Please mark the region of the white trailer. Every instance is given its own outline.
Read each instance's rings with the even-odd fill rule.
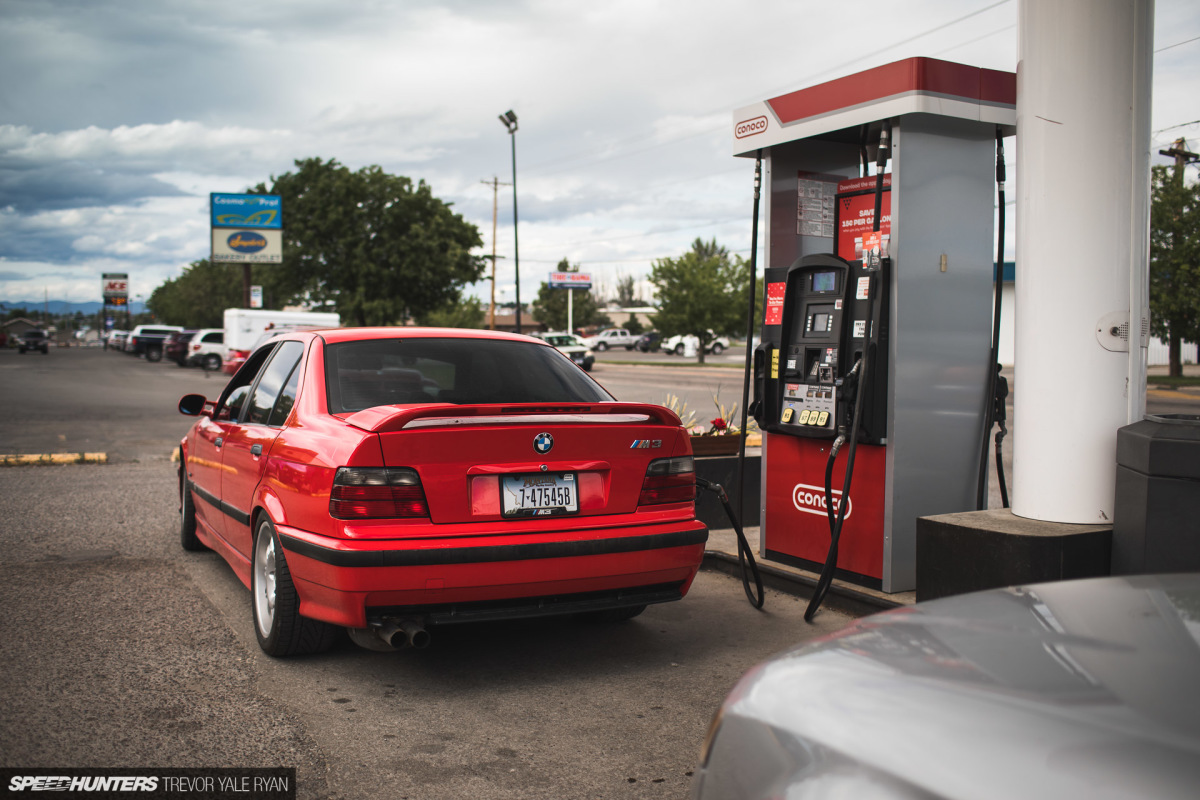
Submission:
[[[327,328],[335,328],[340,326],[340,318],[337,313],[327,312],[280,311],[274,310],[229,308],[224,311],[224,342],[228,351],[250,351],[267,330],[289,326],[299,326]]]

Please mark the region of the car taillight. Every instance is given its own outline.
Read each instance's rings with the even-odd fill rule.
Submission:
[[[332,517],[342,519],[417,518],[429,516],[427,503],[417,471],[406,468],[359,468],[341,467],[336,472],[330,498],[329,510]]]
[[[192,344],[190,348],[194,351],[199,351],[202,345],[198,344]]]
[[[689,502],[694,501],[696,494],[694,459],[690,456],[652,460],[648,466],[639,499],[638,504],[643,505]]]

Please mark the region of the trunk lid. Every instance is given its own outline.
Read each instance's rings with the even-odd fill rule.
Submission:
[[[434,524],[480,522],[526,517],[580,517],[634,513],[650,461],[687,453],[686,437],[677,416],[663,407],[636,403],[570,403],[562,404],[384,406],[349,415],[347,422],[378,433],[386,467],[412,467],[419,473]]]

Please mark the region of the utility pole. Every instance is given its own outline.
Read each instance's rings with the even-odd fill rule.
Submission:
[[[493,186],[493,240],[492,253],[490,257],[492,266],[491,283],[491,299],[489,313],[488,330],[495,330],[495,324],[494,319],[495,315],[496,263],[497,256],[496,251],[498,189],[499,185],[509,186],[509,183],[499,182],[495,175],[491,181],[484,180],[480,183]]]
[[[1179,186],[1183,187],[1185,169],[1188,164],[1197,162],[1200,158],[1200,154],[1192,153],[1187,150],[1187,140],[1181,137],[1174,142],[1172,147],[1164,150],[1160,150],[1158,154],[1174,158],[1175,162],[1174,171],[1174,179]],[[1182,363],[1180,350],[1182,338],[1173,331],[1168,340],[1168,355],[1169,365],[1168,374],[1172,377],[1182,376]]]
[[[1162,155],[1175,158],[1175,171],[1174,175],[1177,181],[1182,182],[1184,170],[1188,164],[1197,162],[1200,158],[1200,154],[1187,151],[1187,141],[1183,138],[1178,138],[1173,144],[1171,148],[1158,151]]]

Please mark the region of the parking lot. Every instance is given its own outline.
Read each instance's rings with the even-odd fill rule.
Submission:
[[[346,641],[324,656],[274,661],[259,651],[252,628],[248,592],[217,555],[184,553],[178,546],[178,493],[171,453],[190,422],[174,410],[179,395],[197,391],[216,396],[221,378],[94,349],[67,349],[33,357],[0,351],[0,438],[5,452],[107,452],[109,464],[0,468],[0,634],[7,650],[0,667],[0,692],[6,711],[0,724],[0,748],[10,766],[296,766],[301,797],[489,798],[684,797],[710,717],[739,676],[757,661],[809,638],[836,630],[849,619],[834,610],[823,611],[814,627],[804,624],[800,599],[768,591],[765,613],[750,608],[736,579],[704,570],[683,602],[654,607],[633,621],[607,625],[568,619],[436,629],[430,649],[386,654],[365,652]]]

